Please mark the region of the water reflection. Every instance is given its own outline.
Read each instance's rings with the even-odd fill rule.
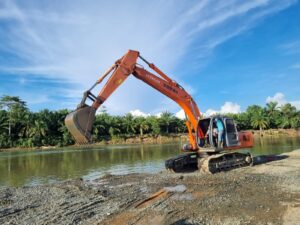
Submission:
[[[291,151],[295,149],[300,149],[300,137],[292,137],[288,138],[278,137],[258,137],[260,138],[256,138],[254,144],[254,148],[251,150],[252,154],[256,155],[267,154],[279,154],[285,152]]]
[[[108,146],[90,149],[65,149],[46,151],[32,151],[4,152],[0,153],[0,185],[20,186],[25,185],[32,185],[42,183],[48,183],[60,181],[68,179],[83,177],[85,179],[90,179],[95,178],[107,173],[117,174],[121,174],[137,172],[158,172],[164,168],[164,160],[180,153],[180,143],[172,143],[174,144],[154,145],[130,145]],[[251,150],[254,155],[267,154],[278,154],[300,148],[300,138],[277,138],[259,138],[255,139],[255,147]]]
[[[102,175],[106,173],[110,173],[119,174],[131,172],[156,172],[164,168],[164,159],[180,153],[180,149],[179,142],[175,144],[159,145],[141,145],[119,146],[111,146],[91,149],[77,150],[64,149],[52,151],[33,151],[11,152],[6,152],[0,153],[0,185],[20,186],[26,184],[33,184],[54,182],[67,179],[82,177],[88,178]]]

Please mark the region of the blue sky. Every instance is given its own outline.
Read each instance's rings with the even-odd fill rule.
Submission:
[[[238,0],[218,1],[211,0],[171,1],[141,1],[137,0],[127,1],[73,1],[69,0],[63,1],[30,0],[24,1],[0,0],[0,95],[16,95],[27,101],[29,108],[35,112],[43,108],[56,109],[66,108],[74,109],[79,102],[83,91],[90,87],[105,70],[129,49],[139,50],[142,56],[155,64],[192,94],[202,112],[209,114],[215,112],[239,112],[245,110],[248,105],[255,104],[264,105],[268,101],[277,101],[281,104],[289,102],[300,109],[300,93],[299,89],[300,73],[300,3],[295,0],[262,0],[242,1]],[[173,102],[131,76],[105,103],[107,110],[113,114],[122,114],[127,112],[156,114],[165,110],[177,113],[181,109]]]

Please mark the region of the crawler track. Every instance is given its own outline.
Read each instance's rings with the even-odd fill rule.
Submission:
[[[226,171],[240,167],[251,166],[253,161],[252,157],[250,153],[245,153],[247,154],[235,152],[233,153],[228,153],[218,154],[203,158],[199,158],[198,163],[198,169],[201,171],[209,173],[215,173],[219,172]]]
[[[204,156],[197,153],[188,153],[177,156],[166,160],[165,165],[166,169],[171,170],[175,172],[181,172],[189,170],[198,169],[203,172],[207,173],[211,173],[211,174],[223,171],[227,171],[233,169],[241,167],[250,166],[252,165],[253,161],[252,157],[250,153],[244,153],[232,152],[230,153],[224,153],[216,154],[208,156],[208,155]]]

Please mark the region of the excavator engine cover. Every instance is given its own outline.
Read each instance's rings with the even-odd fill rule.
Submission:
[[[96,110],[92,107],[87,105],[85,106],[77,109],[66,116],[65,120],[65,124],[69,131],[75,139],[76,143],[81,144],[85,144],[91,142],[91,135],[92,127],[95,117]]]

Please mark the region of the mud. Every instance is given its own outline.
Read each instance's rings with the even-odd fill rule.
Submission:
[[[119,176],[108,175],[99,179],[91,181],[73,180],[56,184],[17,188],[7,187],[0,188],[0,224],[117,224],[235,224],[299,224],[300,206],[300,149],[277,157],[264,157],[256,158],[256,165],[252,167],[242,168],[213,175],[203,174],[199,172],[174,174],[166,171],[156,174],[134,174]]]

